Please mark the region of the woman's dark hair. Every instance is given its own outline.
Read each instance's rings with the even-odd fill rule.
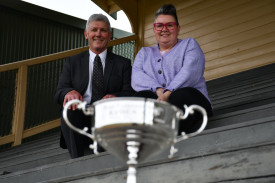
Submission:
[[[174,6],[175,5],[170,4],[166,4],[164,5],[158,9],[155,15],[155,21],[159,15],[170,15],[174,17],[176,21],[177,25],[179,25],[177,16],[176,9]]]

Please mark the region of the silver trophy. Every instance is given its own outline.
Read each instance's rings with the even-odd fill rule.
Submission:
[[[78,133],[85,135],[93,140],[93,144],[89,147],[98,155],[97,146],[98,143],[110,153],[114,155],[128,165],[127,176],[127,183],[136,183],[136,167],[138,163],[141,163],[154,156],[160,153],[164,150],[170,147],[170,155],[167,157],[171,158],[177,151],[174,147],[175,144],[190,137],[194,136],[202,132],[206,126],[207,122],[207,114],[204,108],[198,105],[184,106],[185,112],[178,108],[166,102],[163,102],[152,99],[133,97],[120,97],[101,100],[88,107],[86,106],[86,102],[82,102],[78,100],[71,100],[64,106],[63,117],[67,125]],[[91,130],[91,133],[88,133],[88,128],[80,129],[77,128],[70,123],[67,116],[67,111],[70,106],[77,104],[77,108],[82,110],[85,115],[91,115],[92,119],[91,123],[94,124]],[[187,118],[189,114],[193,114],[195,110],[202,114],[203,118],[201,126],[196,132],[188,134],[182,133],[181,136],[177,136],[179,121]]]

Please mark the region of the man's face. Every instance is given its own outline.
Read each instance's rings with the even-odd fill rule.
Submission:
[[[107,48],[108,44],[108,43],[111,39],[112,35],[109,31],[108,25],[103,21],[92,21],[89,23],[89,27],[87,31],[86,29],[84,32],[85,37],[88,41],[90,50],[97,54],[99,54],[105,50]]]

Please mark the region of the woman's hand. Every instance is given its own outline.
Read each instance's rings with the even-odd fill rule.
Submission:
[[[166,92],[161,94],[160,96],[159,94],[157,100],[162,101],[170,102],[169,101],[169,97],[171,93],[171,91],[167,90]]]
[[[162,94],[163,96],[164,88],[157,88],[156,90],[156,94],[159,98]]]

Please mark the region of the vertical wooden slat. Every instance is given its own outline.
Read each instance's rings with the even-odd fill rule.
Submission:
[[[135,51],[134,55],[136,55],[140,49],[144,46],[144,24],[145,26],[144,19],[144,0],[140,0],[142,1],[138,1],[138,18],[137,22],[139,26],[137,26],[137,28],[133,30],[136,35],[138,35],[138,38],[136,39],[135,46]]]
[[[12,132],[15,136],[13,146],[20,145],[22,141],[24,126],[25,113],[26,99],[26,95],[27,81],[28,67],[25,65],[23,65],[19,67],[19,68],[17,76],[16,96],[14,114],[13,121],[13,125]]]

